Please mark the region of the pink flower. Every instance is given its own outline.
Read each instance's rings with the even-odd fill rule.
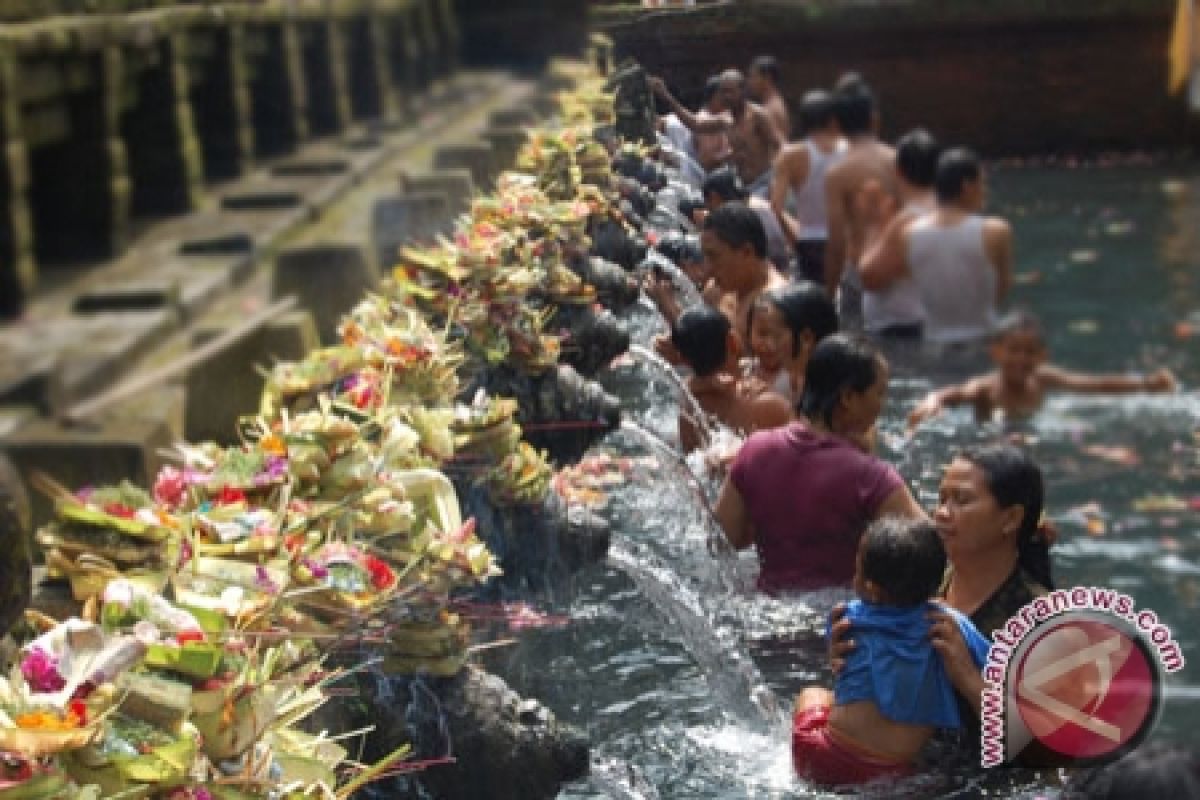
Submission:
[[[272,594],[276,594],[280,591],[280,587],[272,579],[267,571],[263,566],[259,565],[256,569],[255,583],[257,587],[266,592]]]
[[[21,664],[21,672],[26,681],[33,690],[38,693],[59,691],[65,687],[66,683],[64,679],[58,672],[58,661],[40,648],[34,647],[30,651]]]
[[[153,492],[155,500],[173,510],[179,507],[183,500],[187,489],[187,479],[181,471],[170,466],[165,466],[160,471],[155,481]]]
[[[322,580],[328,576],[328,569],[311,558],[305,557],[302,561],[303,565],[309,570],[315,580]]]

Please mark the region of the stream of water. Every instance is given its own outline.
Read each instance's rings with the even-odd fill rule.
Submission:
[[[612,370],[603,380],[622,398],[634,427],[615,433],[602,446],[623,453],[655,453],[660,467],[640,473],[609,498],[614,534],[610,559],[581,573],[560,597],[542,600],[553,613],[570,615],[569,626],[522,632],[519,643],[489,661],[519,692],[540,698],[562,718],[587,729],[593,741],[594,774],[564,791],[563,798],[782,798],[823,796],[792,776],[786,715],[794,692],[806,684],[829,684],[822,635],[829,607],[849,594],[838,589],[780,601],[749,592],[757,565],[750,554],[715,560],[708,549],[714,525],[695,487],[714,492],[713,478],[684,474],[685,465],[645,444],[646,436],[676,443],[677,388],[657,370],[636,363]],[[1105,585],[1124,590],[1170,625],[1188,660],[1200,664],[1200,510],[1148,511],[1138,501],[1150,494],[1200,499],[1200,360],[1200,165],[1185,164],[1088,170],[1004,169],[993,175],[993,210],[1012,220],[1016,234],[1016,305],[1029,307],[1043,319],[1053,362],[1081,370],[1123,372],[1168,366],[1186,390],[1172,397],[1054,398],[1036,418],[1020,428],[1047,475],[1048,512],[1062,530],[1054,564],[1060,585]],[[979,428],[967,413],[948,413],[906,437],[903,415],[936,382],[959,377],[980,364],[906,363],[899,353],[880,433],[880,455],[895,464],[931,509],[942,466],[959,447],[997,434],[998,428]],[[1002,773],[959,768],[887,787],[884,796],[951,797],[1046,795],[1060,780],[1056,774]],[[1192,666],[1169,680],[1167,705],[1156,735],[1186,741],[1200,712],[1200,689]],[[662,322],[641,304],[628,314],[635,341],[646,347]]]

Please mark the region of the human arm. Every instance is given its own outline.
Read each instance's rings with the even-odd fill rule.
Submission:
[[[848,211],[845,206],[845,201],[840,170],[835,166],[827,173],[824,185],[828,230],[824,266],[825,288],[831,298],[835,296],[842,279],[847,249],[847,241]]]
[[[846,659],[855,647],[855,643],[850,634],[852,626],[847,614],[847,603],[837,603],[830,612],[830,622],[828,636],[828,655],[832,674],[836,677],[845,666]]]
[[[947,674],[957,693],[967,701],[978,718],[981,714],[982,694],[984,687],[982,674],[971,654],[957,622],[952,615],[943,610],[931,610],[928,615],[930,622],[930,639],[933,647],[941,659]]]
[[[758,132],[767,146],[767,152],[773,160],[786,144],[786,138],[768,111],[760,106],[756,110],[754,118]]]
[[[863,278],[863,288],[875,291],[887,288],[897,281],[908,276],[908,225],[912,218],[902,213],[897,213],[884,225],[883,232],[870,242],[863,253],[863,260],[858,263],[858,275]]]
[[[996,272],[996,289],[995,303],[998,307],[1006,300],[1012,284],[1012,262],[1013,258],[1011,225],[1001,218],[988,218],[984,224],[984,240],[985,250]]]
[[[897,516],[915,519],[926,519],[927,515],[905,485],[902,483],[889,493],[878,507],[872,519],[876,520],[889,516]]]
[[[727,477],[722,486],[715,510],[715,515],[729,543],[737,550],[746,549],[754,543],[754,532],[752,523],[739,490],[734,485],[731,477]]]
[[[681,411],[678,416],[678,432],[682,449],[686,453],[690,453],[706,445],[700,432],[690,416]]]
[[[907,420],[907,426],[910,430],[918,426],[924,421],[937,415],[946,407],[970,404],[978,406],[980,404],[984,389],[982,380],[974,379],[964,384],[946,387],[929,393],[910,413]]]
[[[684,106],[670,93],[662,79],[658,77],[651,77],[647,79],[654,94],[665,101],[683,124],[694,133],[718,133],[727,130],[730,124],[729,120],[724,115],[700,117],[692,112]]]
[[[1044,365],[1039,370],[1038,374],[1045,388],[1078,393],[1112,394],[1125,393],[1169,393],[1177,390],[1177,379],[1166,367],[1147,375],[1102,375],[1073,372],[1050,365]]]
[[[770,205],[789,241],[794,242],[798,240],[799,232],[799,222],[787,213],[786,206],[791,187],[803,183],[809,171],[809,159],[807,147],[790,145],[783,148],[776,159],[769,194]]]

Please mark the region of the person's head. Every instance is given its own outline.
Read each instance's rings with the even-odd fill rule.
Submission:
[[[814,133],[831,129],[835,121],[834,116],[834,98],[832,94],[823,90],[813,90],[806,93],[802,98],[799,109],[799,124],[801,134],[806,136]]]
[[[1063,800],[1141,800],[1145,798],[1177,798],[1181,800],[1200,800],[1200,758],[1194,750],[1185,746],[1160,742],[1152,742],[1138,748],[1116,761],[1090,770],[1076,772],[1063,790]]]
[[[687,309],[677,319],[671,334],[672,344],[698,377],[707,377],[716,373],[736,360],[736,340],[732,333],[731,324],[725,315],[711,306],[703,305]]]
[[[936,594],[943,579],[946,566],[946,556],[936,528],[929,520],[887,515],[873,523],[862,536],[859,543],[854,588],[860,598],[876,604],[905,607],[923,604]]]
[[[748,195],[736,170],[732,166],[726,165],[714,170],[708,174],[703,183],[701,189],[706,209],[710,212],[714,211],[729,202],[745,202]]]
[[[688,235],[681,233],[672,233],[665,236],[654,246],[660,253],[679,267],[697,286],[701,287],[707,282],[708,276],[700,246],[699,239],[696,235]]]
[[[718,97],[722,108],[733,112],[735,116],[740,116],[745,104],[745,79],[741,72],[735,69],[730,69],[721,73],[719,77]]]
[[[701,235],[701,246],[705,261],[711,276],[720,288],[726,291],[738,291],[750,277],[746,268],[765,261],[767,250],[767,241],[764,226],[758,214],[743,203],[727,203],[706,217]]]
[[[1029,311],[1017,310],[1006,316],[1000,323],[992,339],[989,353],[1005,384],[1024,387],[1040,365],[1045,361],[1047,356],[1043,330],[1038,320]]]
[[[835,307],[822,287],[810,281],[800,281],[789,285],[764,291],[756,298],[749,311],[750,348],[762,367],[768,370],[794,365],[803,368],[807,363],[813,348],[821,341],[838,330],[838,319]]]
[[[702,91],[702,107],[711,111],[718,111],[720,107],[715,101],[717,100],[721,84],[721,78],[718,74],[709,77],[706,81]]]
[[[839,81],[839,87],[834,93],[834,114],[841,132],[849,137],[875,132],[878,120],[876,99],[871,89],[861,78],[845,82]]]
[[[986,181],[979,157],[971,150],[961,146],[944,151],[938,160],[935,178],[935,190],[939,203],[957,205],[972,211],[982,210],[986,201]]]
[[[1040,530],[1044,499],[1043,479],[1039,467],[1026,452],[1011,443],[996,443],[969,448],[956,455],[944,472],[939,491],[939,499],[934,518],[950,562],[1000,559],[1016,555],[1018,562],[1028,575],[1048,589],[1053,588],[1048,545]]]
[[[923,128],[917,128],[907,133],[898,140],[896,146],[897,169],[902,179],[911,186],[921,189],[931,189],[934,185],[938,162],[941,151],[937,141],[930,132]]]
[[[866,338],[838,333],[827,337],[814,348],[806,366],[804,387],[798,411],[811,422],[839,435],[850,436],[865,433],[874,425],[882,409],[889,375],[887,361]]]
[[[751,64],[747,75],[746,88],[750,96],[760,100],[766,97],[772,89],[777,89],[780,81],[780,68],[774,56],[764,55],[755,58]]]

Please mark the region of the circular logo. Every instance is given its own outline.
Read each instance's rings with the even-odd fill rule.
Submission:
[[[1157,717],[1162,697],[1162,676],[1152,650],[1133,628],[1118,618],[1098,615],[1077,614],[1065,616],[1035,631],[1016,665],[1014,703],[1023,723],[1040,743],[1074,763],[1112,760],[1135,747],[1147,736]]]

